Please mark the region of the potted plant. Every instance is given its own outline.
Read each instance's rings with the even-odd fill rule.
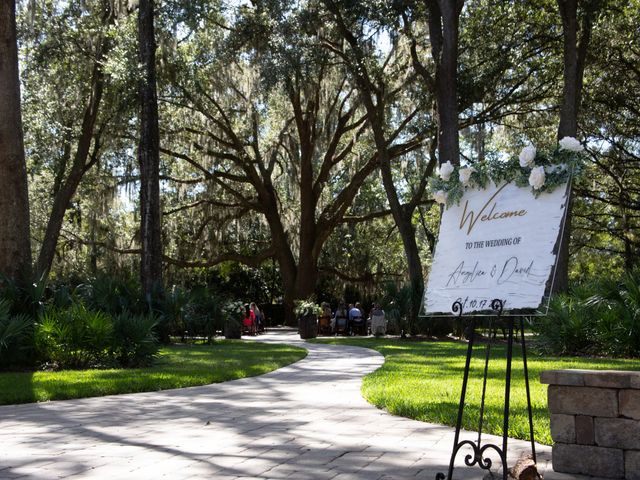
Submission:
[[[223,332],[226,339],[240,339],[242,331],[242,320],[244,313],[244,306],[241,302],[235,301],[227,303],[223,308],[224,325]]]
[[[322,314],[322,310],[321,307],[311,300],[298,300],[296,304],[294,311],[298,319],[299,333],[301,338],[304,339],[315,338],[317,334],[318,316]]]

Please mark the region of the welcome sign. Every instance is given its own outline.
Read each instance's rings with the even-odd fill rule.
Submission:
[[[560,187],[549,193],[542,193],[536,198],[529,187],[519,187],[512,183],[497,185],[490,183],[487,189],[470,189],[466,191],[460,202],[445,209],[442,217],[436,250],[423,301],[423,314],[450,313],[453,302],[460,301],[465,314],[490,310],[493,298],[502,300],[505,310],[536,309],[540,307],[556,260],[555,248],[565,213],[567,198],[567,187]]]

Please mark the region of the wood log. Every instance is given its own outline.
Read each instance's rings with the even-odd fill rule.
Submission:
[[[508,476],[508,480],[543,480],[543,476],[537,471],[537,466],[530,455],[522,455],[513,467],[509,469]],[[503,478],[501,472],[490,472],[484,476],[483,480],[500,480]]]
[[[509,471],[509,477],[518,480],[542,480],[543,476],[538,472],[536,464],[530,455],[525,455],[520,457],[516,463]]]

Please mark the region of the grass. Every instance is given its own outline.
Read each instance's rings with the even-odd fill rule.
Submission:
[[[210,384],[263,374],[294,362],[306,356],[306,350],[286,345],[263,344],[255,342],[220,341],[210,345],[184,345],[163,347],[154,365],[148,368],[123,369],[70,370],[54,372],[0,372],[0,404],[13,404],[100,396],[127,393],[153,391]]]
[[[385,362],[382,367],[364,378],[362,392],[367,401],[393,414],[428,422],[454,426],[456,422],[467,348],[466,344],[454,342],[416,341],[368,338],[364,339],[331,339],[318,341],[339,344],[344,343],[374,349],[385,356]],[[528,351],[528,364],[532,403],[534,431],[536,441],[548,445],[552,444],[547,403],[547,386],[540,383],[540,371],[572,368],[593,369],[640,370],[640,360],[562,357],[538,356]],[[506,346],[493,344],[488,378],[483,432],[502,435],[503,429],[503,405],[506,371]],[[520,345],[515,344],[512,368],[512,378],[509,434],[510,438],[529,439],[529,431],[523,370]],[[485,350],[484,345],[476,345],[471,365],[463,425],[464,429],[477,431],[481,397]]]

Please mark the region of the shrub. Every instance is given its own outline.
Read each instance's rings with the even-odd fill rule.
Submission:
[[[538,334],[536,344],[543,352],[559,354],[591,354],[625,356],[640,356],[640,271],[636,271],[624,274],[622,278],[606,278],[578,285],[572,289],[570,293],[557,295],[551,300],[548,314],[534,322],[534,329]]]
[[[156,337],[154,331],[158,321],[157,317],[150,315],[135,315],[124,312],[114,317],[114,337],[112,349],[112,353],[119,364],[125,367],[137,367],[150,365],[156,357],[159,349],[159,345]]]
[[[3,276],[0,276],[0,286],[1,298],[7,301],[10,313],[15,315],[20,314],[26,314],[35,318],[43,309],[44,305],[43,300],[46,287],[46,282],[44,276],[30,284],[25,285]]]
[[[295,303],[294,312],[297,317],[304,317],[313,315],[318,316],[322,316],[323,312],[322,308],[312,299],[305,300],[296,300]]]
[[[585,299],[575,295],[559,294],[551,299],[547,315],[538,319],[534,322],[534,330],[539,334],[535,344],[542,352],[557,354],[585,354],[594,353],[592,341],[594,336],[593,327],[593,321],[590,317],[592,313],[585,303]]]
[[[99,365],[107,359],[113,339],[113,322],[111,317],[105,313],[88,310],[82,303],[76,303],[67,309],[61,309],[54,307],[47,308],[40,316],[35,328],[35,347],[42,360],[55,363],[59,368],[85,368]]]
[[[124,312],[145,313],[150,309],[143,299],[140,290],[139,282],[133,279],[119,279],[107,276],[98,276],[85,283],[78,285],[75,290],[74,296],[80,299],[89,309],[97,311],[103,311],[111,315],[116,315]]]
[[[25,314],[11,315],[11,303],[6,299],[0,299],[0,366],[4,366],[17,365],[29,363],[30,353],[32,352],[33,322],[32,317]]]
[[[51,300],[51,305],[60,308],[67,308],[71,307],[74,302],[74,298],[73,293],[71,289],[68,285],[63,284],[53,288]]]
[[[169,343],[171,336],[179,336],[184,337],[185,330],[187,330],[185,319],[186,312],[190,299],[189,291],[177,286],[173,286],[170,291],[166,292],[158,307],[159,318],[156,328],[159,338],[162,343]]]
[[[430,316],[426,317],[419,317],[416,326],[416,332],[430,336],[436,336],[434,337],[446,336],[454,331],[454,323],[458,320],[454,317],[447,317]]]
[[[192,291],[190,300],[186,308],[185,320],[186,324],[186,328],[190,336],[202,337],[210,341],[215,336],[218,331],[223,331],[224,325],[225,315],[223,311],[227,302],[221,297],[203,287],[199,287]]]
[[[244,317],[245,310],[243,302],[237,301],[229,301],[224,304],[222,308],[223,319],[224,325],[223,329],[225,338],[230,339],[237,339],[241,338],[242,324],[242,320]]]
[[[399,334],[402,332],[408,333],[415,328],[415,325],[409,325],[408,316],[410,308],[412,291],[409,286],[398,287],[393,283],[389,282],[385,287],[385,294],[381,303],[388,322],[387,333],[392,334]]]
[[[601,340],[603,346],[609,353],[627,356],[640,356],[640,269],[633,272],[625,273],[620,280],[605,279],[598,284],[598,293],[590,297],[586,303],[589,307],[594,307],[599,316],[599,321],[597,325],[597,333]]]

